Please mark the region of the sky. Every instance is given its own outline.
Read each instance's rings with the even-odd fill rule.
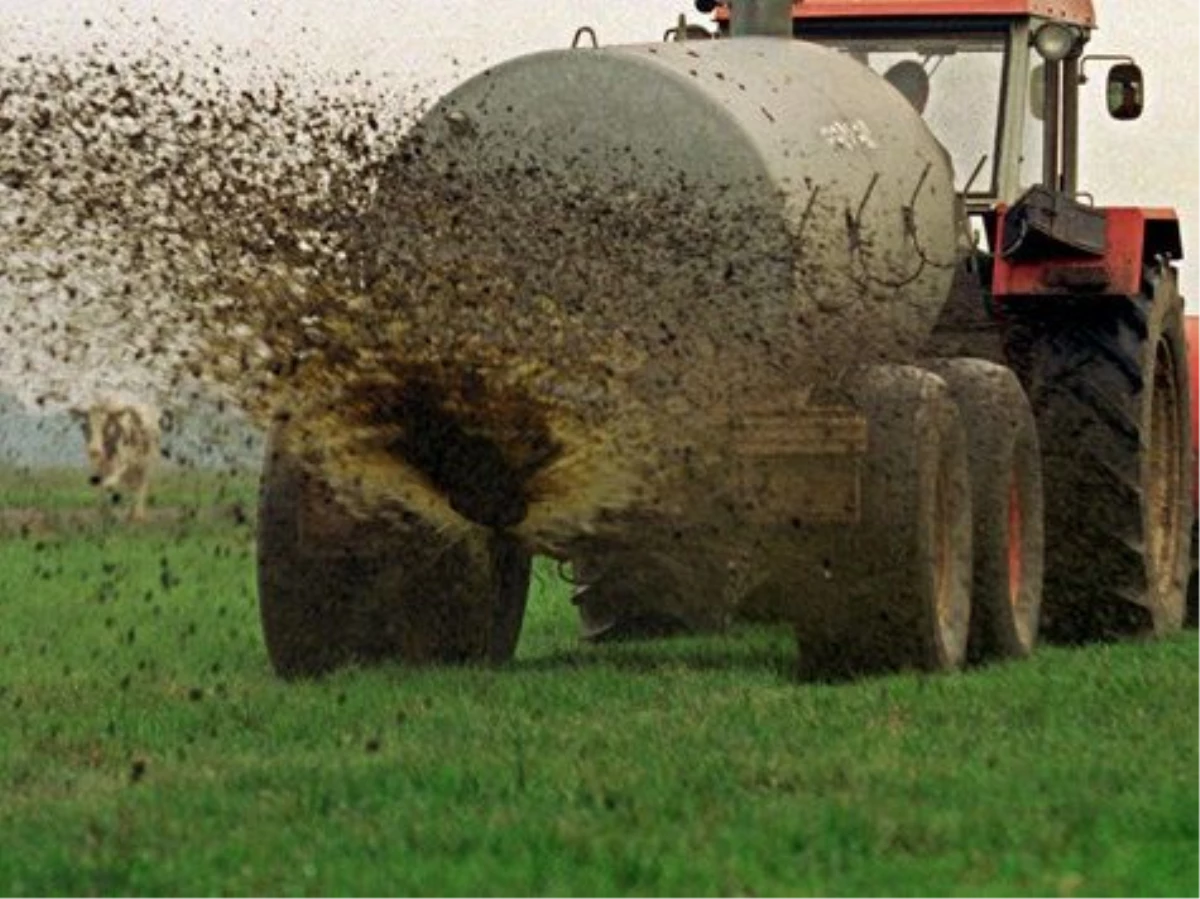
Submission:
[[[438,95],[478,69],[522,53],[567,45],[579,25],[594,26],[602,44],[659,40],[681,12],[700,21],[689,0],[580,0],[539,3],[513,0],[139,0],[0,0],[0,58],[27,48],[70,50],[104,33],[116,44],[153,45],[165,35],[191,34],[197,44],[219,42],[228,50],[324,78],[358,70],[404,94]],[[1088,53],[1129,53],[1144,67],[1148,86],[1146,114],[1136,122],[1116,122],[1103,115],[1103,62],[1088,68],[1093,77],[1084,91],[1081,188],[1092,194],[1099,205],[1175,206],[1183,220],[1184,244],[1183,287],[1191,311],[1200,310],[1200,156],[1197,149],[1200,121],[1200,7],[1192,0],[1094,0],[1099,24]]]

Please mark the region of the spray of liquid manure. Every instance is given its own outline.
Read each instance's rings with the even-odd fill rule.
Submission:
[[[290,85],[285,73],[267,73],[246,90],[223,79],[220,55],[196,59],[179,47],[148,54],[119,54],[98,45],[76,56],[25,56],[0,70],[0,275],[4,387],[32,403],[66,403],[94,385],[127,388],[175,405],[197,390],[218,391],[267,428],[286,426],[290,452],[320,470],[348,509],[367,518],[417,514],[443,532],[505,528],[535,549],[560,553],[582,535],[602,540],[607,519],[635,510],[684,505],[728,463],[721,433],[749,390],[762,397],[786,390],[797,359],[811,354],[803,324],[776,295],[791,279],[783,227],[764,239],[762,209],[728,200],[728,185],[699,185],[669,171],[615,161],[601,184],[565,160],[546,165],[534,136],[478,166],[471,151],[441,152],[439,136],[414,125],[430,104],[355,79],[320,90]],[[717,495],[706,495],[713,537],[736,530],[736,512]]]

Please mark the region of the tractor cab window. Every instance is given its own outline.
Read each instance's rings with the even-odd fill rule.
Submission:
[[[977,33],[856,30],[854,35],[820,29],[800,36],[844,51],[882,76],[921,114],[953,160],[957,189],[969,196],[994,196],[996,192],[996,163],[1000,129],[1007,42],[1007,31]]]
[[[1020,155],[1018,159],[1019,184],[1022,189],[1043,182],[1043,156],[1044,136],[1046,64],[1034,54],[1030,54],[1028,101],[1025,112],[1025,122],[1022,128],[1022,142]]]

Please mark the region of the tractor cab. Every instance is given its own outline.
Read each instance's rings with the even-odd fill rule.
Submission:
[[[889,81],[922,116],[953,162],[956,189],[971,220],[972,254],[990,292],[999,297],[1086,293],[1133,295],[1141,289],[1144,267],[1159,258],[1177,260],[1183,255],[1178,220],[1174,210],[1151,208],[1098,208],[1079,182],[1079,129],[1082,86],[1087,83],[1089,63],[1110,62],[1105,93],[1108,114],[1121,121],[1139,117],[1145,104],[1142,71],[1129,56],[1084,55],[1096,22],[1092,0],[764,0],[752,6],[760,18],[747,33],[736,10],[720,0],[696,0],[697,10],[712,13],[721,35],[750,33],[797,37],[849,54]]]
[[[1027,188],[1039,184],[1072,197],[1078,192],[1077,146],[1080,86],[1085,82],[1084,68],[1092,58],[1083,54],[1096,20],[1091,0],[796,0],[792,5],[792,30],[795,37],[829,46],[854,57],[888,80],[922,115],[953,159],[957,185],[970,212],[978,214],[1015,201]],[[1121,119],[1137,118],[1143,108],[1142,72],[1126,57],[1108,73],[1109,114]],[[711,0],[697,0],[699,10],[714,12],[721,33],[729,33],[730,9]]]

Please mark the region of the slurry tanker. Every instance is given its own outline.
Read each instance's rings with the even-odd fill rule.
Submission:
[[[275,417],[262,480],[258,557],[261,612],[271,661],[283,676],[313,675],[346,663],[507,661],[518,641],[535,554],[558,560],[569,574],[585,637],[602,639],[721,629],[742,617],[794,624],[804,677],[835,678],[902,669],[938,670],[1030,652],[1039,637],[1071,643],[1172,631],[1183,621],[1192,518],[1189,390],[1178,274],[1181,228],[1171,209],[1097,206],[1080,181],[1080,108],[1103,101],[1113,119],[1137,119],[1145,103],[1142,72],[1131,59],[1087,55],[1095,20],[1091,0],[700,0],[713,28],[678,25],[659,43],[602,47],[582,28],[573,47],[520,57],[476,75],[433,105],[404,138],[361,225],[361,281],[382,336],[368,350],[377,376],[357,382],[336,408],[287,407]]]

